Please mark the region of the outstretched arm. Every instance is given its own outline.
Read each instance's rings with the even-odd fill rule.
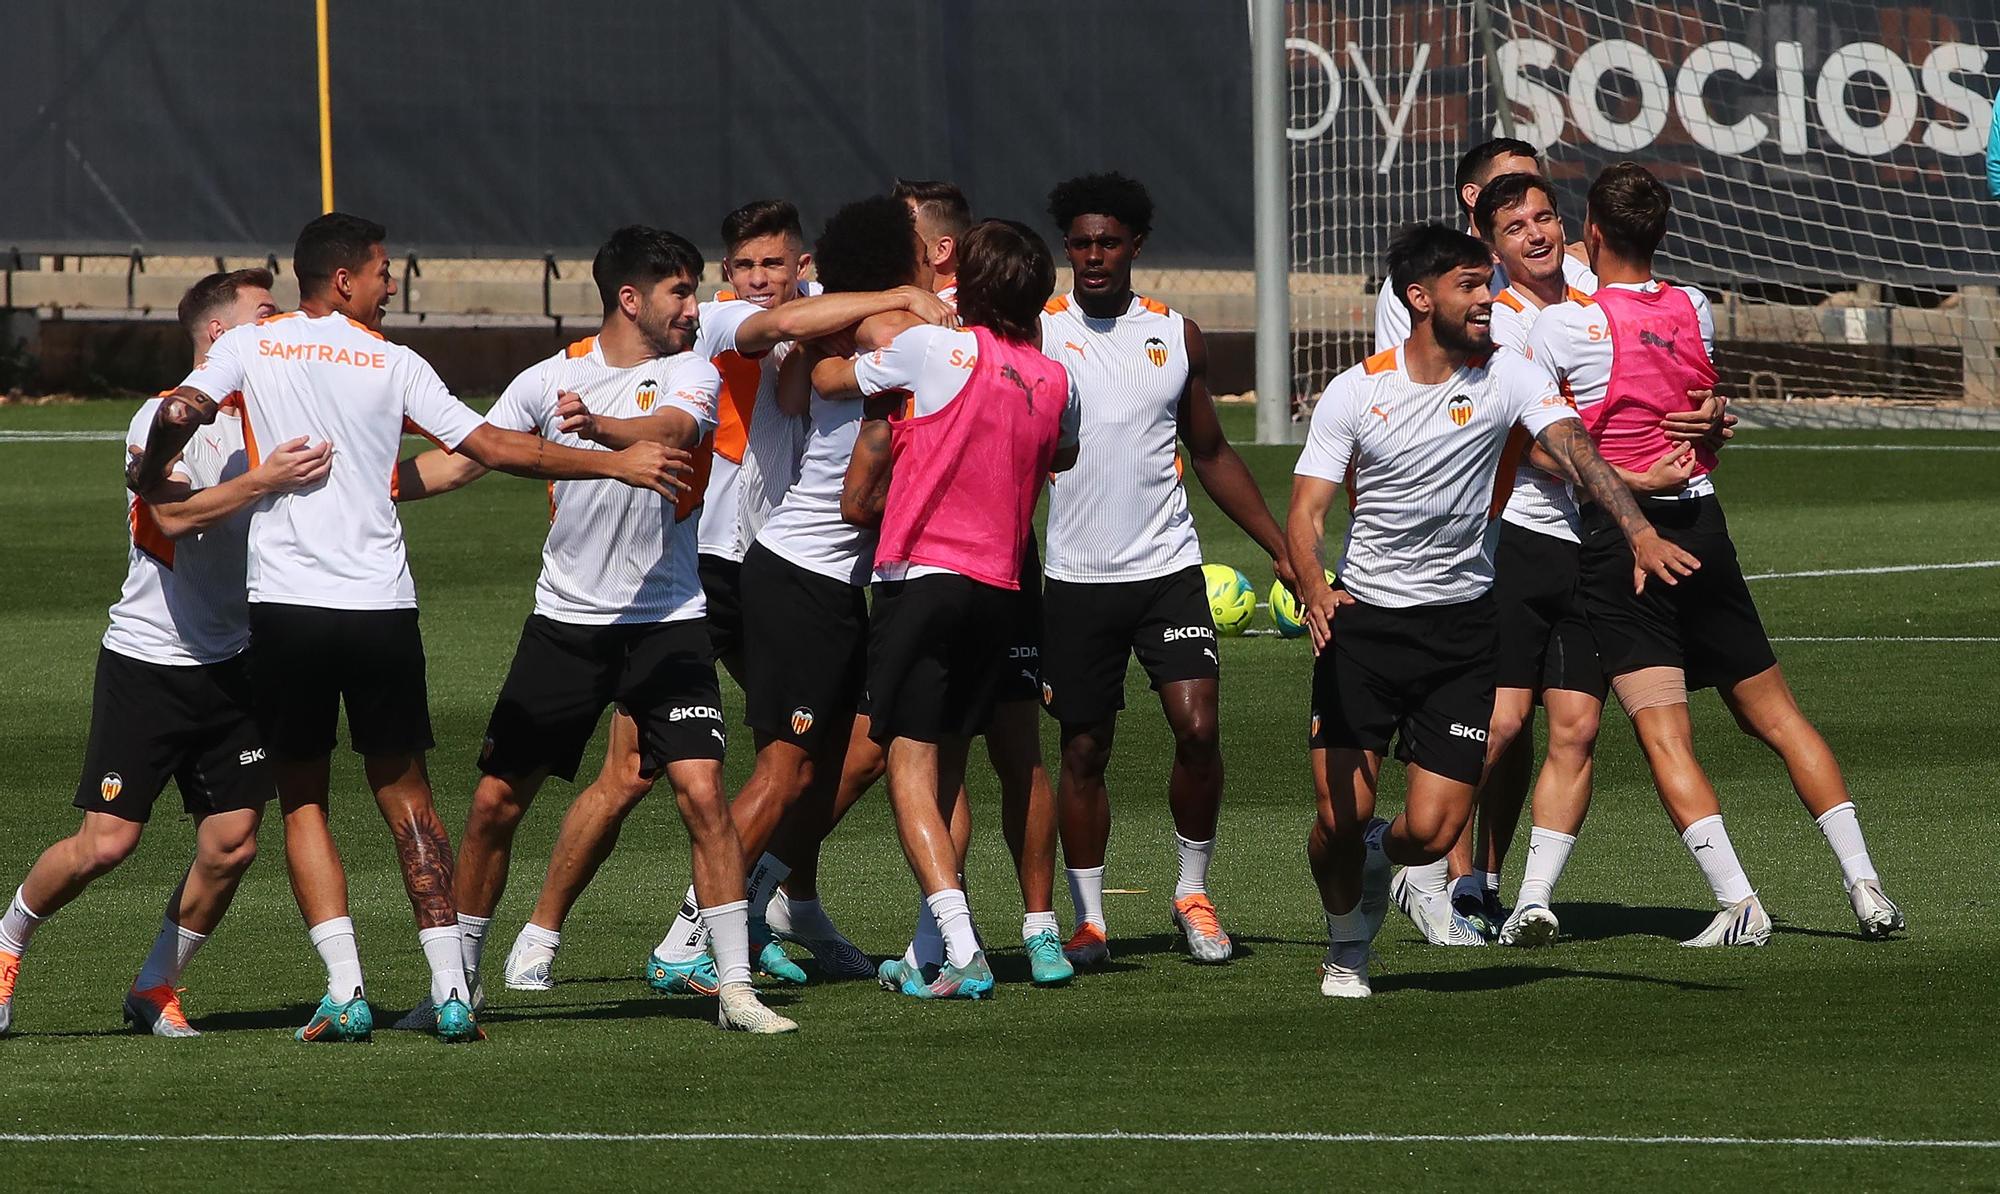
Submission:
[[[1565,417],[1550,423],[1536,435],[1536,442],[1580,488],[1611,515],[1634,550],[1634,592],[1642,592],[1648,575],[1671,586],[1700,567],[1697,558],[1661,538],[1638,507],[1627,484],[1599,454],[1579,418]]]
[[[490,469],[469,456],[437,449],[431,449],[398,462],[391,488],[393,501],[403,503],[437,496],[456,490],[486,474]]]
[[[668,406],[653,414],[637,418],[620,418],[594,414],[587,409],[579,395],[568,391],[558,391],[557,414],[561,431],[615,450],[627,448],[637,443],[648,442],[679,449],[691,449],[700,438],[700,428],[694,416],[683,410]]]
[[[692,471],[690,453],[647,441],[618,451],[602,452],[552,444],[538,436],[483,424],[462,439],[454,450],[490,469],[549,480],[610,479],[653,491],[673,500],[689,489],[684,477]]]
[[[800,298],[760,312],[746,319],[735,331],[735,350],[746,354],[765,351],[786,340],[813,340],[846,328],[872,316],[891,311],[908,311],[924,323],[945,326],[956,325],[956,310],[934,294],[913,285],[877,292],[845,292]]]
[[[1208,360],[1204,337],[1192,319],[1185,322],[1189,377],[1178,408],[1179,432],[1188,447],[1196,478],[1220,509],[1242,528],[1273,559],[1273,569],[1277,577],[1296,592],[1295,569],[1288,558],[1285,538],[1268,508],[1252,474],[1224,434],[1206,378]]]
[[[172,476],[141,495],[165,536],[176,540],[208,529],[271,494],[291,492],[322,481],[330,470],[332,455],[329,441],[308,448],[305,436],[281,445],[251,470],[216,485],[198,489]]]

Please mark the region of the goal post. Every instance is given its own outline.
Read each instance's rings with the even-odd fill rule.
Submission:
[[[1259,373],[1260,437],[1372,347],[1374,302],[1387,242],[1398,228],[1418,220],[1460,221],[1451,180],[1460,154],[1489,136],[1517,136],[1541,149],[1572,240],[1580,239],[1587,184],[1602,167],[1627,158],[1648,166],[1672,188],[1676,210],[1658,267],[1663,276],[1705,289],[1716,308],[1719,365],[1733,398],[1787,399],[1787,410],[1874,412],[1907,426],[1953,426],[1956,415],[2000,425],[2000,202],[1986,192],[1984,155],[2000,76],[2000,8],[1985,0],[1361,0],[1339,3],[1285,3],[1280,80],[1253,71],[1257,112],[1283,87],[1288,319],[1263,298],[1271,277],[1260,271],[1259,351],[1295,362],[1281,394]],[[1254,60],[1280,35],[1260,0],[1252,0]],[[1258,212],[1276,211],[1271,179],[1257,173]]]

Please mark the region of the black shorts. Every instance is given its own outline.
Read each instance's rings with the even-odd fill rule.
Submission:
[[[799,567],[758,543],[751,546],[742,565],[743,676],[747,725],[759,732],[814,753],[830,740],[844,745],[866,680],[869,616],[865,589]]]
[[[88,746],[74,801],[75,807],[139,823],[146,822],[169,777],[175,781],[188,814],[195,816],[261,807],[275,796],[274,782],[252,711],[249,666],[244,656],[208,665],[170,666],[143,661],[101,648],[96,667]]]
[[[970,738],[985,732],[1005,679],[1012,612],[1019,594],[949,573],[875,584],[868,662],[871,738],[882,744],[898,737],[933,743],[950,738]]]
[[[1608,686],[1584,612],[1580,583],[1580,545],[1502,521],[1496,554],[1494,596],[1498,622],[1497,687],[1540,691],[1554,689],[1580,692],[1602,700]]]
[[[1129,658],[1135,654],[1155,690],[1172,682],[1219,678],[1219,657],[1213,620],[1201,567],[1196,565],[1158,578],[1128,582],[1068,582],[1050,578],[1045,586],[1042,652],[1043,696],[1048,711],[1063,725],[1083,725],[1104,721],[1123,708],[1124,681]]]
[[[1712,495],[1670,502],[1641,499],[1638,504],[1661,536],[1697,557],[1702,567],[1673,586],[1649,578],[1642,594],[1632,592],[1633,557],[1628,543],[1608,514],[1594,504],[1583,506],[1582,574],[1587,616],[1606,675],[1616,676],[1653,666],[1682,668],[1688,688],[1727,687],[1769,669],[1777,662],[1744,578],[1719,500]]]
[[[584,750],[606,707],[614,703],[634,719],[639,735],[642,776],[653,776],[670,763],[691,759],[722,760],[725,742],[719,687],[712,660],[709,633],[701,620],[621,625],[582,625],[558,622],[538,614],[526,619],[517,651],[490,718],[477,765],[483,773],[512,779],[541,770],[574,780]]]
[[[1393,737],[1399,737],[1398,757],[1441,776],[1469,784],[1480,782],[1493,707],[1497,621],[1491,593],[1469,602],[1395,609],[1357,603],[1340,608],[1334,620],[1331,642],[1314,663],[1309,743],[1313,749],[1350,748],[1385,753]]]
[[[721,556],[704,553],[698,556],[698,572],[706,603],[706,618],[714,659],[734,669],[739,664],[742,646],[741,563]]]
[[[997,699],[1001,702],[1042,701],[1042,684],[1040,668],[1040,647],[1043,630],[1043,577],[1037,545],[1031,535],[1024,555],[1020,591],[1008,595],[1008,630],[1004,656],[1004,670]]]
[[[254,648],[251,654],[255,713],[267,747],[280,760],[305,760],[327,755],[334,747],[341,703],[345,704],[352,750],[365,756],[420,754],[435,745],[428,708],[424,653],[416,609],[352,610],[254,602],[248,607]]]

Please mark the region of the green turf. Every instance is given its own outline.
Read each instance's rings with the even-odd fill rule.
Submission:
[[[1690,953],[1674,944],[1708,918],[1707,890],[1659,811],[1619,715],[1607,717],[1596,807],[1556,901],[1572,941],[1540,954],[1430,950],[1396,917],[1383,934],[1376,1000],[1337,1004],[1316,994],[1323,930],[1302,854],[1311,801],[1302,752],[1309,653],[1301,641],[1226,641],[1223,736],[1230,781],[1212,887],[1243,955],[1227,969],[1196,968],[1168,948],[1173,858],[1162,788],[1170,744],[1136,672],[1110,778],[1116,812],[1108,885],[1146,893],[1109,897],[1115,963],[1062,991],[1029,989],[991,777],[973,777],[979,827],[969,883],[1004,986],[989,1005],[919,1006],[857,983],[776,996],[804,1027],[794,1040],[758,1041],[716,1032],[709,1003],[655,998],[635,977],[687,882],[686,844],[668,801],[647,801],[570,924],[551,994],[493,993],[488,1044],[458,1049],[387,1031],[371,1047],[307,1049],[290,1041],[322,978],[283,879],[276,824],[233,912],[189,976],[198,1043],[123,1036],[117,1010],[191,840],[170,795],[141,853],[41,930],[22,976],[14,1038],[0,1044],[0,1132],[1365,1132],[2000,1138],[1990,1026],[2000,954],[1993,942],[1994,717],[2000,644],[1780,643],[1787,673],[1846,766],[1877,858],[1914,927],[1907,941],[1859,942],[1831,858],[1770,755],[1737,734],[1711,696],[1698,700],[1698,732],[1744,861],[1780,925],[1769,950]],[[1311,1188],[1358,1184],[1930,1187],[1994,1183],[1994,1152],[1538,1143],[872,1143],[0,1143],[0,1162],[35,1188],[462,1188],[476,1182],[606,1188],[747,1182],[808,1188],[973,1180],[996,1185]],[[115,443],[0,444],[9,508],[0,609],[11,658],[0,694],[0,883],[12,885],[44,845],[69,830],[96,643],[124,561]],[[1728,455],[1720,481],[1750,573],[2000,558],[2000,457],[1986,453],[1745,452]],[[440,747],[432,768],[448,824],[462,824],[481,728],[529,603],[546,506],[539,485],[496,477],[407,513]],[[1754,587],[1774,636],[2000,634],[1994,571],[1761,581]],[[336,758],[335,802],[371,990],[387,1019],[422,993],[426,978],[386,836],[345,753]],[[915,894],[879,796],[864,803],[829,846],[822,879],[829,908],[863,947],[886,954],[906,938]],[[568,787],[552,782],[525,827],[493,938],[495,963],[528,910]],[[0,430],[122,428],[131,403],[0,411]],[[1254,548],[1197,495],[1206,554],[1268,581]],[[1278,506],[1294,449],[1245,449]],[[1856,442],[1856,435],[1748,433],[1744,444]],[[1893,442],[1992,442],[1895,432]]]

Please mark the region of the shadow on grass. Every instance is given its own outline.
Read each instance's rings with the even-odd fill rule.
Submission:
[[[1710,923],[1716,913],[1709,910],[1585,902],[1557,904],[1555,910],[1560,919],[1562,940],[1574,942],[1610,940],[1625,937],[1654,937],[1680,942],[1696,936]]]
[[[1688,992],[1724,992],[1738,989],[1729,985],[1670,979],[1652,975],[1547,966],[1506,965],[1475,968],[1463,971],[1383,974],[1373,977],[1371,986],[1378,993],[1406,990],[1453,992],[1504,990],[1550,980],[1581,979],[1621,982],[1665,987]]]

